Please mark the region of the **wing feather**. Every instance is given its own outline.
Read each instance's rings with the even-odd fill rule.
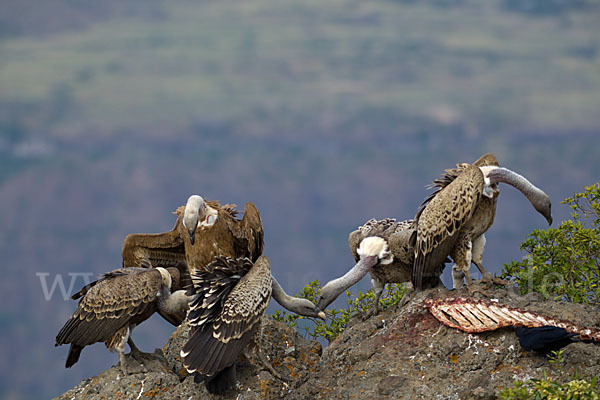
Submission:
[[[138,269],[119,269],[106,274],[92,286],[88,290],[81,299],[76,310],[57,335],[56,340],[56,345],[71,343],[83,346],[102,341],[106,341],[118,330],[127,324],[134,318],[144,315],[150,315],[156,308],[155,301],[162,282],[162,278],[158,270]]]
[[[413,268],[412,281],[415,288],[422,289],[423,277],[430,276],[436,272],[449,254],[456,239],[456,234],[462,226],[473,214],[481,195],[484,184],[484,178],[478,166],[469,166],[449,184],[438,192],[418,213],[416,219],[417,230],[415,248],[415,263]]]
[[[176,267],[180,269],[185,269],[185,254],[183,240],[179,234],[180,226],[182,222],[184,207],[179,207],[175,213],[178,217],[172,230],[162,233],[145,234],[141,233],[127,235],[123,242],[122,253],[123,267],[142,267],[144,261],[149,261],[153,267]]]
[[[241,251],[238,251],[238,256],[244,256],[249,258],[253,261],[256,261],[263,251],[264,245],[264,233],[261,219],[259,211],[253,203],[247,202],[245,206],[243,219],[238,223],[233,231]]]
[[[272,285],[269,260],[262,255],[256,261],[248,272],[240,278],[224,299],[213,298],[210,291],[202,291],[205,299],[210,298],[211,302],[201,305],[199,300],[195,303],[197,310],[190,309],[190,316],[193,312],[198,313],[202,308],[214,304],[215,309],[210,311],[211,316],[207,318],[202,318],[194,322],[190,320],[192,327],[190,338],[184,347],[184,364],[189,372],[196,372],[204,376],[211,376],[234,363],[243,349],[250,340],[260,325],[260,319],[267,307],[271,296],[271,289]],[[237,261],[227,258],[227,262],[234,266]],[[247,258],[244,263],[250,262]]]
[[[126,237],[123,243],[122,252],[123,267],[127,268],[132,267],[146,267],[148,264],[154,267],[176,267],[180,272],[181,287],[187,287],[191,284],[185,256],[184,242],[179,232],[182,221],[185,206],[180,206],[174,213],[178,217],[172,230],[164,233],[146,234],[131,234]],[[170,323],[176,326],[180,324],[185,318],[184,313],[178,313],[168,314],[159,310],[159,314]]]

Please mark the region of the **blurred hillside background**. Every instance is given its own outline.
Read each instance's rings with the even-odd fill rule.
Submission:
[[[119,361],[100,344],[87,348],[73,369],[63,369],[68,347],[54,348],[55,335],[76,307],[75,301],[65,301],[59,286],[45,295],[41,281],[45,275],[49,291],[56,277],[77,291],[84,279],[67,273],[100,273],[119,267],[122,239],[131,232],[160,232],[170,230],[176,218],[170,213],[192,193],[229,203],[254,202],[261,211],[273,273],[289,293],[296,293],[310,280],[328,281],[354,265],[347,244],[347,234],[371,217],[411,218],[428,191],[424,186],[458,162],[471,162],[486,152],[493,152],[503,165],[521,173],[552,196],[555,224],[569,217],[569,209],[559,202],[599,180],[600,170],[600,3],[596,0],[346,0],[158,1],[3,0],[0,4],[0,257],[2,264],[0,319],[0,399],[50,398]],[[491,272],[500,272],[503,263],[523,257],[518,246],[534,228],[545,228],[545,221],[516,189],[503,185],[495,224],[489,231],[484,263]],[[138,346],[149,352],[165,343],[173,328],[156,316],[133,332]],[[357,289],[370,288],[368,278]]]

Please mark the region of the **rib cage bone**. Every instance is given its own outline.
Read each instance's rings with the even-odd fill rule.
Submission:
[[[539,327],[548,325],[563,328],[569,332],[579,334],[582,340],[592,340],[600,343],[600,329],[579,326],[573,322],[554,318],[526,310],[511,307],[487,300],[478,300],[470,298],[459,297],[457,298],[433,299],[426,299],[424,303],[434,317],[447,326],[471,333],[477,333],[494,330],[509,326]]]

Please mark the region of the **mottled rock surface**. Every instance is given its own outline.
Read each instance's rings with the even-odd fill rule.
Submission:
[[[321,352],[321,346],[298,335],[295,330],[268,317],[263,317],[262,347],[275,369],[290,380],[286,383],[274,378],[269,372],[246,360],[240,361],[238,369],[238,385],[221,398],[240,399],[329,399],[333,398],[382,399],[416,398],[433,399],[494,399],[500,389],[512,385],[515,380],[550,377],[559,381],[567,381],[576,373],[587,379],[600,374],[600,345],[573,343],[565,349],[562,362],[551,363],[543,356],[522,350],[511,328],[479,334],[469,334],[441,325],[422,304],[423,298],[466,295],[466,292],[430,290],[417,294],[405,307],[393,307],[365,321],[355,318],[344,333]],[[179,327],[163,349],[164,360],[154,359],[146,362],[147,373],[138,368],[133,375],[123,378],[118,365],[82,382],[59,399],[145,399],[149,398],[196,399],[218,397],[209,395],[202,384],[195,384],[182,365],[178,352],[188,336],[186,325]],[[600,326],[600,313],[597,307],[557,302],[545,302],[535,296],[524,297],[505,289],[488,291],[488,298],[494,298],[507,305],[527,309],[587,326]]]

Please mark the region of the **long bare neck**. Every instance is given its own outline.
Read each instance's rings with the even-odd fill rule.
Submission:
[[[289,296],[282,288],[275,278],[272,276],[272,296],[280,305],[288,310],[297,314],[302,315],[313,317],[317,316],[315,312],[315,307],[313,303],[306,299]]]
[[[549,196],[543,191],[534,185],[524,177],[517,173],[508,169],[500,167],[496,167],[488,173],[488,178],[493,182],[504,182],[516,188],[529,200],[536,210],[542,214],[547,220],[550,225],[552,222],[552,217],[550,207],[551,202]]]
[[[321,310],[323,310],[330,304],[344,291],[362,279],[371,268],[379,262],[378,257],[374,255],[372,256],[361,256],[357,264],[341,277],[340,277],[329,282],[322,288],[317,306]]]

